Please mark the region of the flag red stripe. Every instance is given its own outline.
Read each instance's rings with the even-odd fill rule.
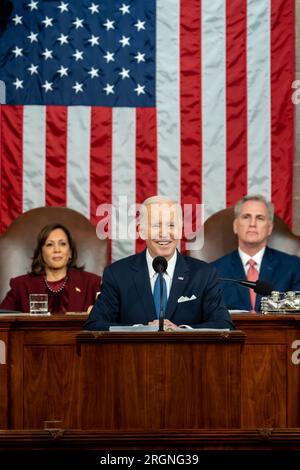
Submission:
[[[272,166],[271,172],[272,190],[272,201],[274,202],[276,213],[286,221],[291,227],[292,221],[293,172],[294,140],[294,135],[293,114],[294,110],[292,100],[292,94],[294,90],[291,87],[294,77],[294,0],[272,0],[271,5],[271,113],[271,144]]]
[[[181,204],[193,204],[200,203],[202,199],[202,130],[201,107],[201,3],[197,0],[191,0],[188,2],[181,0],[180,19],[180,87],[181,159]],[[184,246],[182,243],[182,249],[184,252]]]
[[[157,193],[157,129],[156,108],[137,108],[136,113],[136,203],[142,203],[147,198]],[[139,252],[146,246],[143,240],[138,239],[136,242],[136,251]]]
[[[16,217],[22,213],[23,207],[23,137],[23,106],[2,106],[1,127],[1,182],[1,233],[5,230]]]
[[[93,107],[91,117],[91,134],[90,157],[90,220],[95,226],[99,220],[96,215],[97,207],[102,203],[111,204],[112,200],[112,108],[97,107]],[[109,243],[109,260],[111,257],[111,246]]]
[[[247,41],[247,17],[246,4],[245,0],[227,0],[226,3],[226,111],[226,137],[227,141],[226,174],[226,200],[227,206],[232,206],[239,199],[247,193],[247,57],[246,53]]]
[[[45,200],[46,206],[66,206],[67,204],[66,188],[67,170],[67,114],[67,107],[59,106],[48,106],[46,109],[46,158],[45,185]]]

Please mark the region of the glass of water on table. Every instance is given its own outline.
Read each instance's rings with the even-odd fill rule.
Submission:
[[[48,294],[30,294],[29,296],[29,300],[30,314],[33,315],[48,315]]]

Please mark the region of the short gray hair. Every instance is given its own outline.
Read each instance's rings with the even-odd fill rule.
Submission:
[[[148,198],[144,200],[140,207],[139,220],[139,224],[142,228],[143,227],[147,226],[148,222],[147,217],[147,207],[153,204],[168,204],[176,206],[176,210],[178,217],[179,222],[182,224],[182,213],[181,206],[175,200],[168,196],[159,195],[155,195],[155,196],[148,197]]]
[[[254,194],[256,195],[249,195],[245,196],[238,201],[237,202],[234,207],[234,212],[235,218],[239,217],[243,204],[248,201],[255,201],[262,202],[266,207],[268,212],[268,216],[271,222],[274,218],[274,207],[273,203],[267,200],[264,196],[259,194]]]
[[[173,199],[168,196],[158,195],[153,195],[155,196],[151,196],[144,200],[145,201],[141,204],[144,206],[147,206],[153,204],[166,203],[170,203],[175,205],[177,203]]]

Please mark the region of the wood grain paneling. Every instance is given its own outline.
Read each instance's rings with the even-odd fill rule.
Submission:
[[[198,333],[199,342],[191,341],[191,334],[182,334],[179,342],[173,342],[174,333],[160,335],[160,341],[151,341],[151,335],[142,342],[137,335],[133,335],[127,342],[107,341],[103,335],[95,338],[91,335],[90,341],[81,345],[81,368],[80,385],[82,389],[81,402],[83,406],[81,421],[83,428],[95,429],[126,430],[221,428],[240,427],[240,373],[241,343],[221,342],[200,342],[200,336],[205,334]]]
[[[1,328],[0,331],[0,366],[0,429],[4,429],[8,428],[8,363],[8,356],[7,352],[8,346],[8,333],[6,328]]]
[[[287,398],[287,393],[286,347],[282,345],[246,345],[243,352],[242,363],[242,368],[243,372],[242,379],[242,427],[248,428],[257,427],[279,427],[283,428],[287,426],[287,410],[285,405]]]
[[[246,332],[248,338],[242,351],[242,426],[251,427],[269,426],[274,427],[300,427],[300,365],[292,363],[293,342],[300,339],[300,315],[240,315],[232,315],[236,326]]]
[[[268,428],[300,428],[300,365],[292,362],[293,342],[300,339],[300,315],[234,315],[233,319],[238,330],[244,331],[244,335],[236,331],[230,333],[230,342],[223,336],[192,333],[188,336],[175,333],[133,335],[120,333],[79,333],[86,316],[62,315],[40,318],[28,317],[7,317],[3,315],[0,319],[0,336],[6,342],[7,364],[0,365],[0,426],[9,429],[44,428],[44,421],[58,421],[66,429],[87,429],[144,430],[149,429],[154,433],[164,430],[185,429],[198,430],[235,427]],[[244,347],[241,341],[246,336]],[[99,336],[101,340],[91,341]]]
[[[23,359],[24,357],[24,390],[23,395],[24,423],[23,425],[25,429],[43,429],[45,421],[61,421],[63,428],[79,428],[77,407],[78,405],[78,381],[77,376],[79,364],[77,355],[74,346],[63,346],[63,345],[47,347],[35,346],[24,346]]]

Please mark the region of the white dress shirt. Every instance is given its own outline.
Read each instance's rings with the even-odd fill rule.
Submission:
[[[255,267],[259,273],[260,271],[263,256],[265,251],[265,247],[262,248],[262,249],[253,256],[250,256],[244,252],[239,248],[238,249],[239,254],[242,261],[242,262],[246,276],[249,268],[250,267],[249,263],[248,263],[250,259],[253,259],[256,263]]]
[[[171,259],[168,261],[168,265],[167,270],[164,274],[164,278],[166,282],[167,288],[167,297],[168,299],[171,288],[175,267],[177,259],[177,250],[175,250],[175,252]],[[152,293],[153,293],[154,287],[155,282],[158,275],[159,274],[154,271],[152,264],[153,260],[147,248],[146,253],[146,257],[149,275],[151,286]]]

